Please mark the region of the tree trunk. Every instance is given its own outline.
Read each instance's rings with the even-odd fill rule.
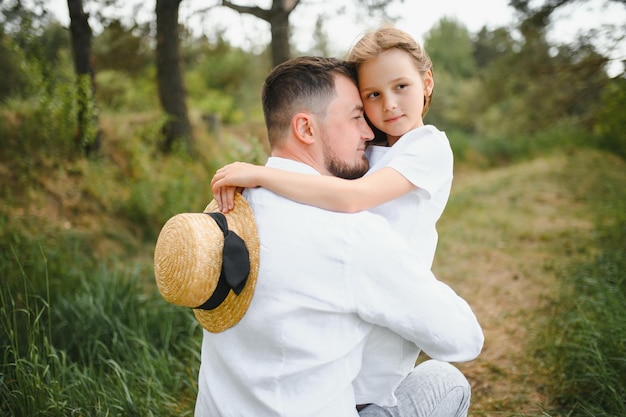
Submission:
[[[278,10],[270,16],[271,35],[272,37],[271,44],[272,60],[273,66],[283,63],[291,58],[290,41],[289,12],[285,12],[284,10]]]
[[[164,138],[162,145],[163,152],[170,152],[176,140],[183,140],[186,147],[187,152],[193,152],[193,141],[191,127],[188,117],[188,113],[185,98],[185,92],[179,55],[178,11],[181,0],[156,0],[157,37],[156,53],[157,63],[157,77],[159,97],[162,107],[169,117],[163,128]]]
[[[272,5],[270,9],[265,9],[255,6],[244,6],[233,3],[228,0],[222,0],[222,5],[243,14],[250,14],[269,23],[271,28],[271,42],[272,62],[274,66],[286,61],[291,58],[290,43],[290,34],[289,17],[291,13],[299,4],[301,0],[273,0]]]
[[[94,70],[92,65],[91,52],[92,32],[88,22],[88,15],[84,12],[82,0],[68,0],[68,6],[70,18],[70,28],[75,70],[77,76],[78,106],[77,116],[78,128],[75,138],[78,145],[86,155],[93,154],[99,150],[102,136],[98,121],[95,93],[96,87]]]

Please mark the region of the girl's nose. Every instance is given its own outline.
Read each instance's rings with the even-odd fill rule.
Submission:
[[[383,110],[386,111],[394,110],[397,106],[397,104],[396,100],[392,97],[388,97],[390,96],[384,98],[384,106]]]

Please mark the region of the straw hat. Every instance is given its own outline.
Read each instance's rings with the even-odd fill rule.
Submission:
[[[251,301],[258,275],[260,246],[257,229],[252,209],[242,195],[238,192],[235,197],[235,209],[225,214],[220,213],[216,201],[212,200],[203,213],[187,213],[177,214],[166,222],[159,234],[154,252],[154,267],[156,282],[160,292],[164,299],[171,303],[193,309],[194,314],[200,324],[207,330],[214,333],[219,333],[237,324],[246,312]]]

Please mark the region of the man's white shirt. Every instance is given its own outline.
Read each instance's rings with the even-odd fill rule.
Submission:
[[[372,213],[341,214],[296,203],[262,188],[246,189],[244,195],[253,209],[259,231],[261,250],[259,274],[254,295],[247,313],[235,327],[217,334],[204,331],[198,385],[199,389],[195,417],[231,417],[235,416],[276,417],[338,417],[357,416],[352,383],[361,368],[364,342],[374,325],[385,327],[418,346],[433,358],[450,361],[470,360],[477,356],[483,345],[482,331],[468,304],[444,284],[436,280],[427,266],[411,258],[411,250],[403,238],[393,230],[385,219]],[[319,174],[307,165],[290,160],[271,157],[266,166],[302,173]]]

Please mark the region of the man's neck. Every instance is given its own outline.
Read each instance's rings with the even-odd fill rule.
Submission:
[[[271,155],[273,157],[288,159],[308,165],[314,169],[318,172],[323,175],[331,175],[327,170],[323,164],[318,163],[315,157],[308,152],[299,152],[298,150],[294,150],[283,148],[272,150]]]

